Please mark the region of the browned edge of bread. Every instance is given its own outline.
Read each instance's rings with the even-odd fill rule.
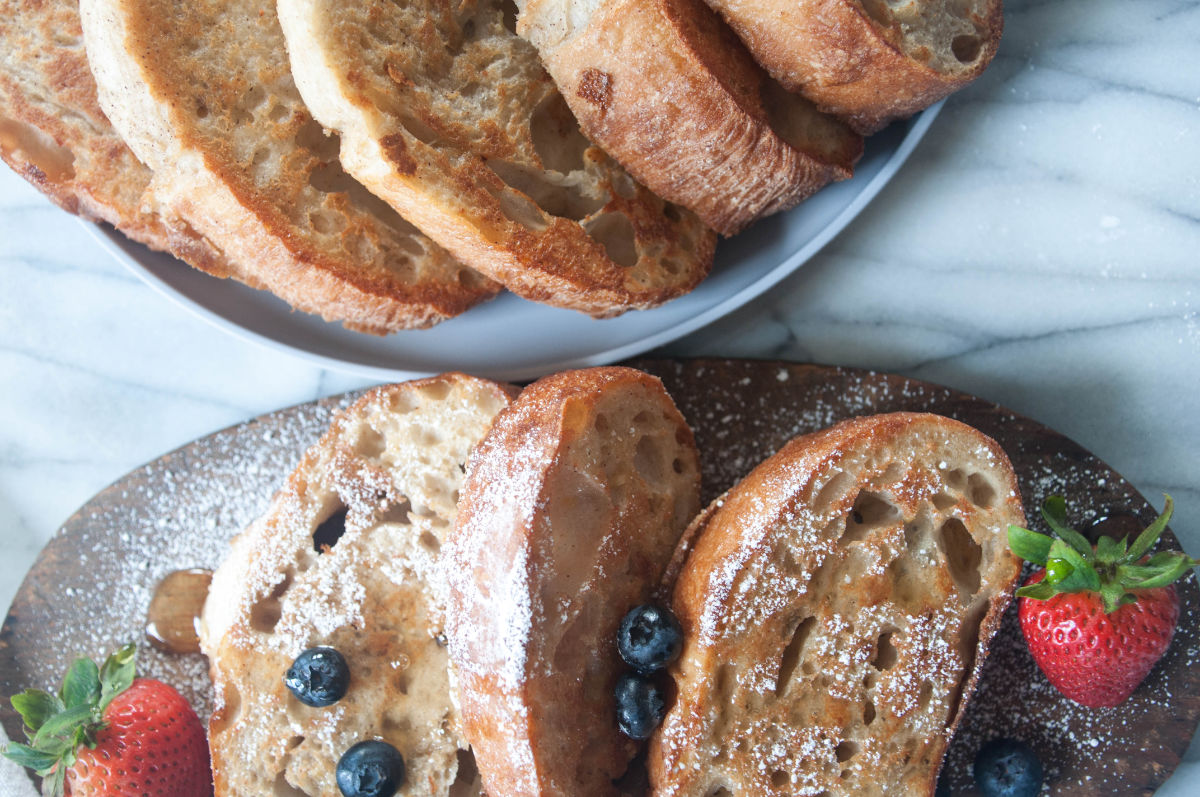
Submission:
[[[447,628],[463,724],[489,795],[616,795],[613,781],[625,772],[636,746],[617,731],[613,688],[624,667],[616,650],[616,629],[625,612],[652,596],[679,537],[699,505],[699,465],[691,431],[657,378],[629,368],[610,367],[565,372],[536,381],[500,416],[473,455],[462,492],[457,525],[445,551],[449,584]]]
[[[875,793],[933,794],[944,751],[964,711],[1022,567],[1007,548],[1006,525],[1024,522],[1016,480],[1007,457],[994,441],[958,421],[922,413],[898,413],[849,420],[790,442],[712,504],[684,534],[672,605],[686,633],[683,654],[671,671],[679,694],[651,744],[649,766],[654,795],[770,794]]]
[[[528,0],[518,20],[518,32],[533,42],[585,132],[654,192],[697,213],[706,224],[725,235],[735,234],[759,217],[790,208],[830,182],[849,178],[863,147],[862,138],[834,119],[824,116],[805,98],[786,92],[755,63],[740,41],[701,0],[618,0],[598,5],[578,28],[571,29],[571,17],[595,3],[572,0]]]
[[[156,250],[164,250],[217,277],[230,275],[222,253],[187,224],[176,220],[168,221],[143,207],[143,195],[150,180],[150,171],[140,163],[116,133],[98,105],[94,80],[89,70],[81,38],[80,19],[76,0],[1,0],[0,5],[0,159],[64,210],[91,221],[109,223],[131,238]]]
[[[948,46],[957,62],[956,68],[938,69],[932,66],[929,48],[914,45],[908,53],[903,45],[906,29],[887,4],[879,0],[797,0],[788,4],[780,0],[708,0],[741,36],[757,60],[787,88],[802,93],[823,110],[844,120],[864,136],[877,131],[893,120],[910,116],[970,83],[982,73],[995,55],[1003,28],[1002,0],[975,0],[981,9],[967,13],[976,33],[955,38]],[[932,0],[915,0],[913,5],[932,4]]]

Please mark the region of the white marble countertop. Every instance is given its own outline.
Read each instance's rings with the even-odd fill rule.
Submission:
[[[999,56],[981,80],[951,100],[903,170],[866,211],[813,260],[776,289],[736,314],[667,348],[670,354],[770,357],[868,367],[934,381],[996,401],[1070,436],[1125,475],[1157,506],[1166,490],[1178,503],[1173,528],[1193,554],[1200,551],[1200,91],[1200,2],[1175,0],[1018,0],[1009,3],[1007,31]],[[6,607],[41,546],[76,507],[125,472],[183,443],[264,412],[360,386],[366,382],[234,338],[181,310],[112,261],[74,220],[9,171],[0,169],[0,385],[0,597]],[[1196,748],[1162,794],[1191,793],[1200,777]]]

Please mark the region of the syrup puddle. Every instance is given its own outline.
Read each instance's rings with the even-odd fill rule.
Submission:
[[[173,572],[164,577],[156,587],[147,612],[145,636],[154,647],[164,652],[182,654],[200,652],[198,632],[200,615],[211,583],[212,571],[201,569],[187,569]]]

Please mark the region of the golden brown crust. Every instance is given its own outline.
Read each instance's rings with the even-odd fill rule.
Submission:
[[[329,431],[307,453],[274,498],[267,512],[234,540],[230,553],[215,574],[201,622],[202,648],[209,658],[217,705],[208,727],[217,797],[247,797],[271,794],[336,795],[335,768],[341,753],[363,739],[381,738],[397,748],[405,758],[408,780],[404,794],[446,797],[470,783],[460,766],[468,758],[451,697],[442,627],[445,594],[438,566],[438,548],[454,521],[455,503],[468,451],[484,435],[495,414],[516,395],[511,387],[459,374],[447,374],[372,390],[334,418]],[[302,650],[319,645],[334,647],[345,656],[351,671],[350,691],[332,707],[314,708],[303,705],[284,687],[283,674]]]
[[[83,46],[77,3],[69,0],[0,0],[0,159],[65,210],[91,220],[109,223],[130,237],[154,249],[165,250],[209,273],[228,275],[222,254],[189,225],[165,220],[143,207],[143,195],[150,181],[150,173],[124,144],[101,110]]]
[[[273,4],[258,1],[83,0],[81,11],[90,62],[97,80],[101,105],[134,151],[154,172],[150,193],[161,214],[186,221],[224,249],[233,275],[255,287],[266,287],[295,306],[357,329],[378,333],[431,325],[495,294],[499,287],[469,270],[415,230],[340,170],[337,139],[327,137],[307,113],[288,72],[283,36],[273,17]]]
[[[655,795],[710,795],[724,787],[734,794],[896,793],[932,795],[943,752],[962,713],[1020,572],[1020,562],[1007,550],[1007,524],[1024,522],[1015,478],[1004,452],[989,438],[958,422],[928,414],[898,413],[851,420],[790,442],[716,502],[682,538],[692,545],[674,588],[673,606],[686,634],[683,655],[672,671],[679,694],[651,745],[649,765]]]
[[[807,0],[761,2],[757,0],[707,0],[739,34],[759,62],[787,88],[803,93],[823,110],[840,117],[864,135],[876,131],[895,119],[909,116],[973,81],[982,73],[996,52],[1003,26],[1002,0],[974,0],[960,5],[962,16],[943,9],[940,0],[919,0],[905,7],[917,15],[910,19],[879,0]]]
[[[342,160],[349,172],[454,255],[526,298],[605,317],[657,305],[693,289],[711,266],[715,236],[692,214],[670,206],[633,181],[613,160],[585,140],[531,46],[506,28],[504,4],[496,0],[456,4],[441,0],[401,4],[380,1],[348,4],[327,0],[282,0],[278,9],[292,55],[296,82],[317,119],[343,137]]]
[[[612,781],[626,770],[634,745],[617,732],[612,690],[623,667],[616,650],[615,635],[621,616],[650,596],[682,531],[699,503],[699,467],[691,432],[657,379],[627,368],[598,368],[559,374],[533,383],[498,420],[473,455],[460,501],[458,522],[446,550],[449,580],[448,631],[464,729],[489,795],[614,795]]]
[[[759,217],[792,207],[829,182],[848,178],[862,150],[862,139],[835,120],[823,116],[807,100],[780,90],[752,59],[734,35],[701,0],[620,0],[597,5],[586,0],[531,0],[523,6],[517,30],[537,46],[546,65],[589,138],[598,143],[658,195],[689,208],[720,233],[731,236]]]

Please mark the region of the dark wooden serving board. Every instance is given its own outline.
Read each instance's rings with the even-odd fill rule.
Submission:
[[[0,695],[5,698],[30,686],[53,687],[74,654],[100,655],[124,641],[141,638],[150,592],[164,574],[178,569],[217,566],[227,540],[261,511],[275,488],[327,426],[330,414],[354,396],[340,396],[272,413],[189,444],[125,476],[84,505],[50,541],[27,576],[0,631]],[[1064,494],[1080,528],[1145,526],[1157,513],[1119,474],[1071,441],[1038,424],[978,398],[912,379],[851,369],[744,360],[642,361],[631,363],[661,377],[695,431],[704,467],[704,500],[713,498],[790,438],[852,416],[900,410],[927,410],[959,419],[996,438],[1013,459],[1031,522],[1046,495]],[[1089,710],[1063,699],[1045,680],[1027,654],[1013,611],[1009,611],[943,769],[942,785],[953,794],[972,794],[970,764],[981,743],[1001,735],[1023,739],[1041,753],[1048,772],[1047,795],[1150,794],[1175,770],[1200,720],[1200,589],[1190,575],[1183,583],[1180,628],[1167,655],[1130,700],[1117,709]],[[163,654],[143,646],[141,670],[176,685],[205,715],[209,709],[204,658]],[[10,738],[21,738],[19,720],[4,699],[0,719]],[[1177,539],[1167,531],[1165,545],[1178,548]]]

